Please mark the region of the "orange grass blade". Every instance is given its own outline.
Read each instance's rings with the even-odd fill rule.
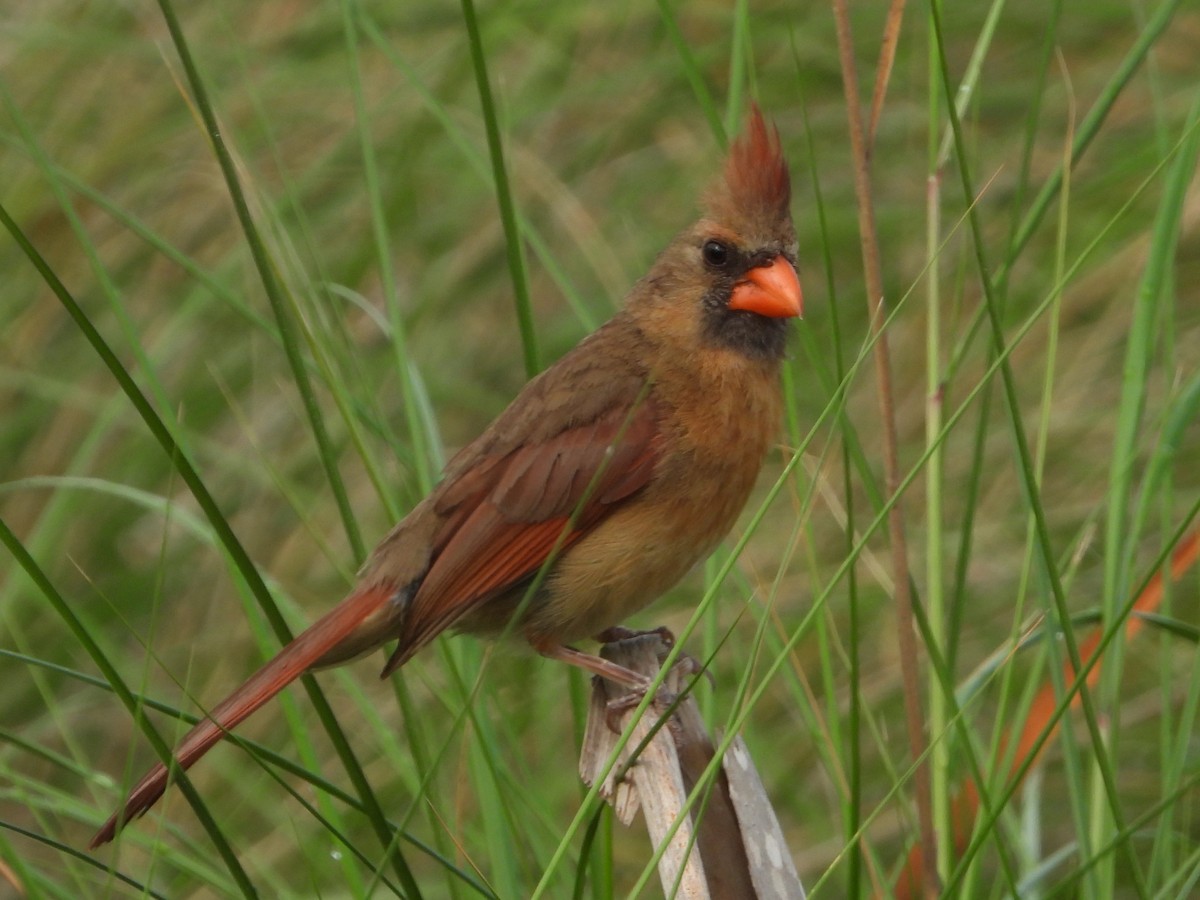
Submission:
[[[1057,723],[1043,740],[1043,733],[1057,710],[1053,682],[1047,682],[1039,691],[1020,730],[1011,773],[1014,778],[1028,771],[1058,729]],[[980,804],[978,785],[969,777],[964,782],[952,801],[953,843],[957,855],[964,850],[974,827]],[[924,891],[922,848],[919,843],[911,849],[905,866],[897,878],[892,895],[900,900],[921,896]],[[1200,559],[1200,532],[1193,532],[1185,538],[1173,552],[1169,569],[1172,582],[1177,581]],[[1156,573],[1133,604],[1132,611],[1138,613],[1153,612],[1159,607],[1164,593],[1164,580],[1162,571]],[[1099,682],[1102,660],[1094,660],[1104,631],[1098,627],[1080,646],[1080,656],[1090,668],[1085,683],[1090,687]],[[1139,616],[1131,616],[1125,626],[1125,640],[1130,641],[1145,625]],[[1069,661],[1064,664],[1064,680],[1071,684],[1077,674]],[[1010,738],[1011,731],[1002,740],[1002,750]],[[1078,702],[1078,692],[1071,700],[1072,707]]]

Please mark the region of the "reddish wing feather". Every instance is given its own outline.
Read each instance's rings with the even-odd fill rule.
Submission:
[[[557,542],[560,552],[585,533],[577,528],[564,533],[569,521],[566,517],[530,524],[516,524],[505,521],[491,504],[484,504],[464,524],[463,533],[485,536],[496,551],[467,557],[463,565],[455,570],[443,569],[433,584],[436,592],[426,593],[426,603],[419,609],[415,607],[407,620],[400,645],[386,665],[383,673],[385,677],[403,664],[432,639],[505,589],[520,582],[541,566]]]
[[[505,457],[500,465],[490,467],[488,484],[479,484],[473,511],[463,514],[470,502],[459,498],[452,521],[454,532],[437,540],[444,547],[429,570],[409,610],[401,643],[384,674],[400,665],[428,641],[487,601],[534,574],[557,549],[560,553],[602,519],[616,503],[641,489],[650,480],[658,454],[657,418],[651,403],[643,399],[633,409],[615,408],[592,423],[567,430],[542,443],[522,446]]]

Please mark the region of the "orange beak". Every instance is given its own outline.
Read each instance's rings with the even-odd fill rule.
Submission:
[[[801,316],[803,311],[802,292],[795,269],[783,255],[776,257],[769,266],[752,268],[746,275],[745,279],[735,285],[727,308],[754,312],[765,317],[780,318]]]

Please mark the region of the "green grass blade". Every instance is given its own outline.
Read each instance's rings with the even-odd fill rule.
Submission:
[[[484,122],[493,173],[494,185],[506,242],[506,253],[522,342],[526,375],[531,377],[541,371],[532,308],[524,257],[522,236],[518,221],[501,139],[496,106],[492,93],[484,48],[473,0],[461,0],[462,11]]]
[[[130,690],[116,668],[92,636],[92,631],[74,612],[71,606],[60,594],[5,522],[0,518],[0,540],[91,658],[142,731],[163,763],[169,766],[173,763],[171,748],[149,721],[142,716],[140,701]],[[185,796],[243,895],[247,897],[258,896],[255,888],[238,860],[237,855],[200,796],[183,772],[175,771],[174,780]]]

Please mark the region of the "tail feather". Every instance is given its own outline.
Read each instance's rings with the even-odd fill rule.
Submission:
[[[360,646],[363,632],[378,636],[377,644],[396,633],[386,634],[381,625],[400,620],[401,613],[395,608],[403,605],[403,596],[388,586],[374,586],[355,592],[297,637],[189,731],[175,748],[174,755],[179,770],[186,770],[197,761],[228,732],[315,664],[337,656],[337,649],[343,645]],[[163,794],[169,783],[168,769],[160,761],[134,787],[122,807],[108,819],[91,840],[89,847],[93,849],[110,841],[125,824],[148,811]]]

